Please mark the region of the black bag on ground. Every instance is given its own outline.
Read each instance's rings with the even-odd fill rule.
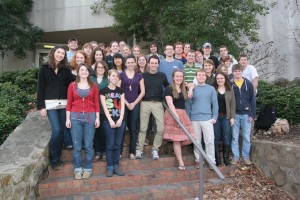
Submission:
[[[259,115],[256,121],[255,122],[255,127],[257,130],[262,129],[269,130],[271,127],[274,122],[275,124],[277,114],[276,111],[276,107],[272,105],[266,105],[261,108]]]

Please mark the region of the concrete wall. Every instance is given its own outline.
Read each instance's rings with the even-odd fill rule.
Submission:
[[[257,140],[252,140],[252,145],[251,154],[252,160],[258,168],[259,167],[262,171],[262,172],[275,181],[275,183],[298,200],[300,200],[300,146],[298,145],[279,143],[275,143],[267,141]]]
[[[1,55],[0,58],[0,71],[11,71],[27,69],[34,67],[35,67],[35,53],[31,52],[27,52],[27,58],[23,60],[19,59],[14,56],[12,52],[8,52],[8,55],[4,57],[3,61]]]
[[[33,9],[30,15],[30,21],[34,24],[44,29],[45,32],[49,32],[62,31],[83,29],[100,28],[104,27],[111,26],[113,22],[113,18],[104,12],[104,11],[96,15],[92,15],[92,11],[89,6],[93,5],[94,0],[39,0],[34,0]]]
[[[76,36],[79,40],[79,44],[81,45],[92,40],[96,40],[99,42],[104,42],[107,44],[113,40],[120,40],[117,35],[106,29],[113,24],[113,18],[103,11],[96,15],[92,15],[92,11],[90,8],[94,1],[90,0],[34,0],[32,11],[29,15],[29,19],[33,24],[42,28],[46,32],[40,42],[56,44],[58,43],[62,44],[66,44],[68,40],[71,36]],[[5,71],[25,69],[32,67],[38,66],[37,59],[38,61],[38,55],[32,52],[28,52],[26,59],[22,60],[15,58],[11,52],[3,60],[0,56],[0,71],[4,70]],[[107,41],[102,39],[107,38]]]
[[[259,16],[258,18],[260,21],[261,27],[259,31],[258,31],[260,39],[265,42],[274,41],[274,45],[278,50],[279,54],[285,57],[287,61],[288,71],[282,76],[292,80],[295,78],[300,77],[300,68],[298,65],[300,62],[300,47],[295,41],[293,37],[293,32],[298,28],[298,32],[300,32],[300,15],[294,15],[293,6],[288,6],[288,0],[267,0],[268,3],[276,2],[277,3],[274,8],[271,8],[268,15],[264,16]]]
[[[11,133],[5,142],[1,145],[0,150],[0,199],[7,200],[30,199],[36,199],[38,183],[40,182],[48,168],[49,161],[48,157],[49,157],[48,145],[50,138],[51,127],[47,119],[40,117],[39,111],[29,113],[25,120]]]

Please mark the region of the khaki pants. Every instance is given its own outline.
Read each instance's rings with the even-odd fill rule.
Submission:
[[[215,165],[215,157],[214,138],[214,129],[213,124],[210,119],[209,121],[192,121],[192,125],[196,136],[196,140],[197,144],[201,144],[201,140],[202,132],[203,132],[204,139],[206,151],[207,156],[211,159],[211,160]],[[199,155],[200,153],[196,147],[194,147],[194,154],[197,162],[198,160],[199,162]]]
[[[139,133],[138,138],[137,150],[142,151],[143,151],[145,139],[149,121],[150,114],[152,113],[155,119],[157,128],[157,131],[155,135],[152,149],[154,150],[158,150],[162,143],[164,130],[164,111],[163,107],[162,102],[144,101],[142,101],[140,109],[140,129]]]

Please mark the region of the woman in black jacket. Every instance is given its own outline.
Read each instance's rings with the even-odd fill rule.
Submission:
[[[40,69],[38,77],[37,100],[37,108],[40,112],[41,116],[44,117],[48,116],[51,126],[52,132],[49,146],[50,150],[50,164],[52,169],[57,170],[59,166],[64,165],[60,158],[62,150],[63,142],[64,131],[66,130],[65,124],[66,120],[66,111],[67,93],[68,85],[74,80],[74,76],[72,74],[70,70],[67,66],[67,61],[66,52],[64,48],[59,46],[55,46],[50,52],[48,56],[48,62],[43,65]]]

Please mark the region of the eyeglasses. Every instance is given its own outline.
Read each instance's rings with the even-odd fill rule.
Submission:
[[[104,69],[104,67],[97,67],[97,69]]]

